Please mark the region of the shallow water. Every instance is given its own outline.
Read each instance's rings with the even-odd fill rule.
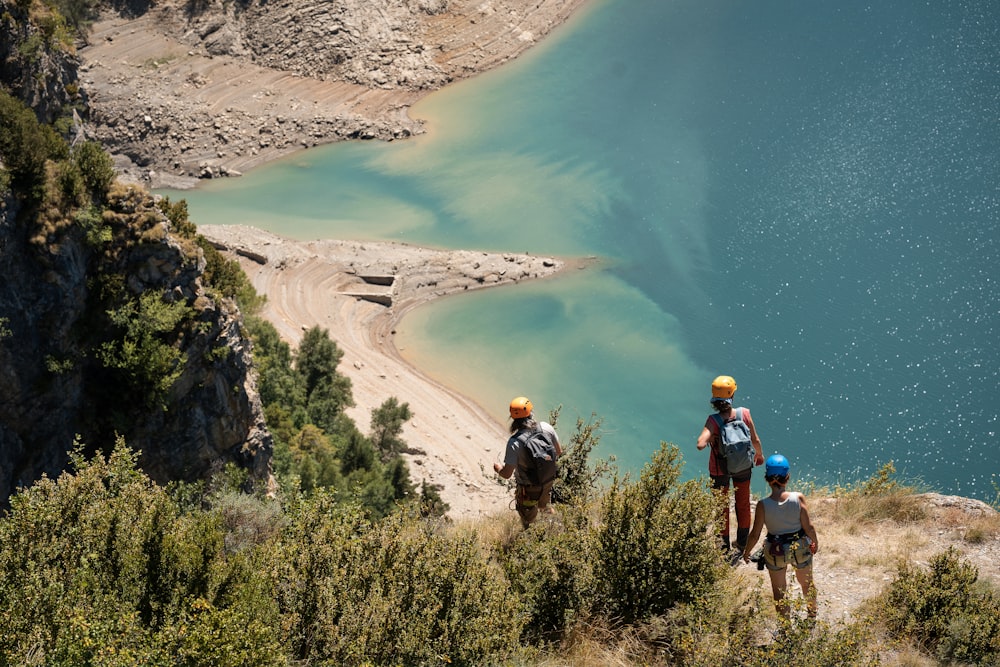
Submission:
[[[1000,14],[989,0],[920,4],[904,1],[823,3],[599,0],[527,55],[500,69],[432,95],[411,110],[429,123],[429,134],[404,142],[339,145],[310,150],[238,178],[184,193],[196,224],[252,224],[296,238],[385,238],[435,246],[600,257],[599,267],[549,280],[442,300],[407,316],[396,339],[404,354],[426,371],[476,399],[501,420],[510,397],[527,393],[542,412],[561,403],[560,431],[596,412],[605,424],[599,455],[614,455],[625,469],[638,470],[663,439],[681,446],[688,476],[702,475],[707,461],[693,444],[708,411],[709,382],[718,373],[737,377],[739,402],[751,409],[768,453],[781,451],[802,475],[827,483],[867,477],[891,459],[902,475],[921,479],[938,490],[993,500],[1000,459],[993,399],[1000,367],[994,341],[1000,309],[997,222],[1000,211]]]

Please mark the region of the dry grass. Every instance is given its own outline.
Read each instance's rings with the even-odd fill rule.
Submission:
[[[850,524],[855,522],[865,525],[892,522],[898,524],[911,524],[920,522],[929,517],[928,507],[911,488],[901,487],[879,495],[849,494],[835,499],[834,516],[838,521]]]
[[[889,478],[875,481],[852,490],[815,489],[808,499],[809,511],[819,537],[820,551],[814,561],[814,576],[819,593],[820,617],[832,622],[856,617],[857,610],[864,601],[880,593],[896,576],[898,564],[902,561],[925,565],[935,555],[954,545],[978,569],[982,579],[1000,586],[1000,513],[984,504],[964,499],[922,493],[913,488],[896,484]],[[742,572],[756,574],[766,586],[766,573],[744,567]],[[790,590],[797,591],[797,586],[792,580]]]
[[[901,562],[923,567],[951,546],[978,569],[981,581],[1000,587],[1000,512],[980,502],[925,493],[883,478],[851,490],[820,491],[808,498],[809,509],[822,547],[815,560],[814,575],[819,594],[820,621],[835,629],[857,620],[879,634],[874,618],[867,615],[879,596],[897,576]],[[678,661],[661,652],[659,640],[699,622],[683,614],[658,618],[648,625],[624,632],[619,627],[613,631],[592,622],[574,626],[559,646],[539,649],[533,656],[522,656],[526,665],[577,667],[596,664],[626,667],[639,665],[710,664],[726,641],[734,640],[728,630],[703,628],[686,638],[698,645],[686,645],[697,657]],[[746,639],[757,646],[767,646],[780,625],[771,603],[767,573],[742,564],[734,569],[712,604],[713,617],[736,619],[750,609],[756,629]],[[877,641],[881,663],[893,667],[927,667],[940,663],[920,652],[917,646],[883,637]],[[484,545],[510,545],[522,531],[514,511],[506,511],[474,524]],[[797,617],[805,616],[799,586],[790,572],[788,593]]]

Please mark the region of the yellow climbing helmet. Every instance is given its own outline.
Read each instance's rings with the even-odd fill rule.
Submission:
[[[729,376],[717,376],[712,383],[712,398],[732,399],[737,389],[737,385],[733,377]]]
[[[529,417],[532,414],[533,406],[530,400],[525,397],[521,396],[513,399],[510,404],[510,415],[512,419],[516,419]]]

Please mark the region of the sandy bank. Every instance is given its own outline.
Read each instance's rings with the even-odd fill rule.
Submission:
[[[442,485],[441,495],[450,506],[452,517],[472,517],[506,510],[511,494],[495,482],[490,464],[506,437],[506,425],[495,422],[480,406],[420,373],[401,358],[393,343],[393,331],[400,318],[412,308],[441,296],[550,276],[572,265],[561,259],[510,253],[499,254],[465,250],[441,251],[397,243],[321,240],[304,242],[289,240],[249,226],[199,226],[199,231],[238,260],[259,293],[267,295],[268,303],[262,315],[275,325],[283,338],[295,347],[305,330],[316,325],[326,329],[345,353],[339,370],[351,380],[356,406],[347,411],[363,432],[369,429],[371,411],[392,395],[409,405],[414,417],[404,426],[403,439],[422,454],[407,455],[414,481]]]

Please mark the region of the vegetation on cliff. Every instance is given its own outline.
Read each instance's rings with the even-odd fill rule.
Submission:
[[[767,665],[801,662],[817,665],[934,664],[998,664],[1000,656],[1000,593],[977,580],[977,570],[950,549],[925,566],[902,563],[892,581],[849,621],[812,622],[795,615],[787,625],[775,619],[769,596],[737,577],[710,540],[717,501],[702,481],[680,482],[678,450],[665,444],[637,477],[614,477],[605,488],[566,489],[578,502],[560,503],[556,512],[523,532],[513,517],[494,523],[455,524],[402,511],[379,521],[331,491],[284,495],[282,501],[236,491],[225,474],[210,484],[157,486],[137,469],[135,457],[121,441],[108,457],[73,455],[74,471],[40,482],[16,495],[0,526],[0,661],[4,664],[89,665],[529,665]],[[871,508],[888,497],[892,513],[902,491],[868,496],[860,489],[843,494],[839,502]],[[578,428],[570,448],[596,445]]]
[[[145,192],[115,184],[110,157],[96,144],[84,143],[73,147],[8,94],[0,90],[0,126],[5,129],[0,147],[4,191],[12,201],[7,217],[10,232],[26,238],[32,260],[19,269],[32,282],[31,272],[47,271],[73,284],[78,296],[67,314],[74,324],[53,342],[60,349],[43,352],[45,369],[34,372],[74,377],[83,390],[79,394],[85,407],[66,421],[88,446],[108,449],[116,433],[128,434],[132,445],[147,451],[156,445],[135,437],[135,426],[156,411],[177,415],[193,384],[206,384],[198,364],[225,365],[237,341],[218,340],[193,350],[191,342],[213,332],[216,304],[231,298],[247,313],[244,335],[253,337],[265,416],[276,439],[278,478],[287,485],[307,492],[323,486],[351,490],[375,516],[383,516],[416,495],[401,454],[407,447],[399,439],[400,426],[410,417],[408,406],[391,397],[373,415],[371,439],[364,436],[342,410],[352,404],[350,382],[335,369],[343,355],[324,330],[309,331],[294,355],[270,324],[252,315],[262,302],[235,262],[222,257],[198,232],[188,218],[185,202],[153,201]],[[435,489],[424,486],[419,493],[426,511],[439,514],[446,510]],[[22,483],[54,469],[31,470],[15,458]],[[187,475],[159,474],[157,480],[192,479],[209,474],[205,468]],[[81,256],[83,267],[62,267],[59,258]],[[12,296],[24,306],[46,311],[44,304]],[[19,339],[39,332],[20,331],[7,341],[12,349]],[[26,431],[29,425],[9,422],[13,430]],[[51,448],[58,440],[38,444]]]
[[[264,484],[269,476],[269,444],[250,368],[249,343],[239,332],[239,312],[203,272],[205,259],[197,243],[145,191],[115,183],[111,159],[97,143],[79,142],[73,145],[6,91],[0,90],[0,262],[5,279],[0,287],[0,315],[8,324],[8,334],[0,340],[0,357],[5,373],[0,399],[0,499],[44,473],[56,474],[65,467],[67,450],[76,434],[93,449],[108,451],[119,433],[141,452],[143,469],[158,481],[200,478],[227,461],[237,462]]]

